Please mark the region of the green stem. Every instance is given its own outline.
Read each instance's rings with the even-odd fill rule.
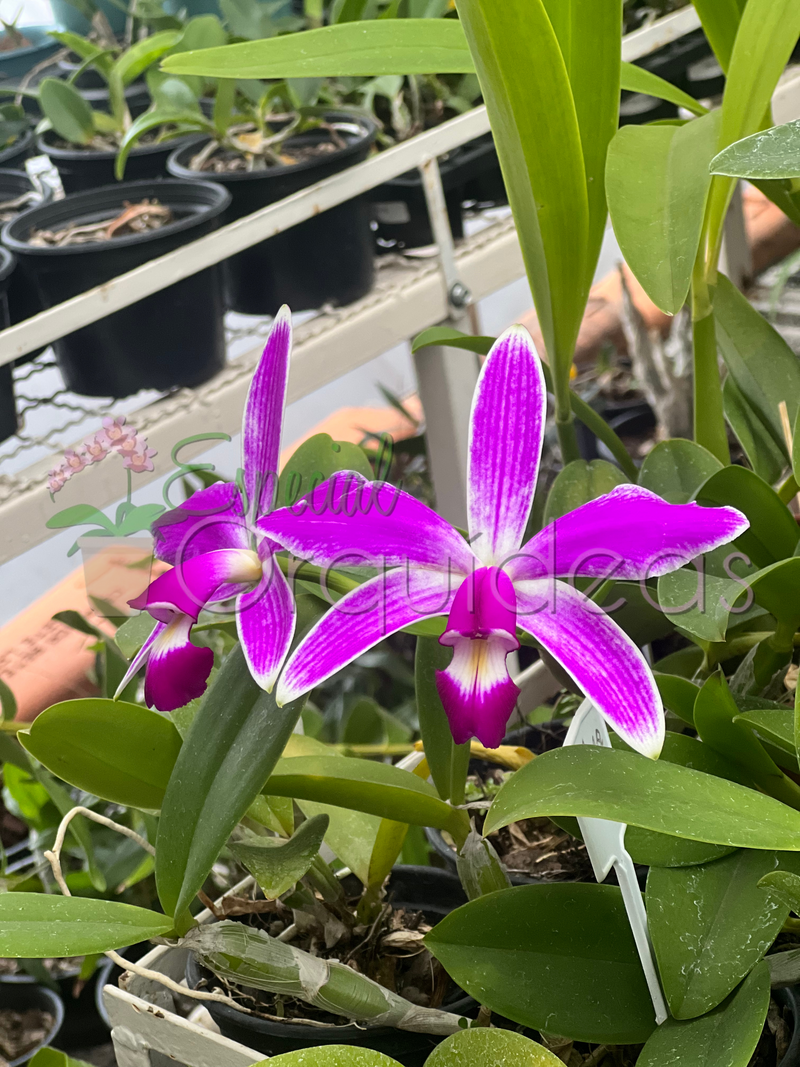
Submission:
[[[699,254],[692,283],[692,321],[694,360],[694,440],[716,456],[723,465],[730,465],[730,455],[723,409],[722,390],[718,364],[715,325],[708,286]]]
[[[800,490],[800,486],[793,475],[790,475],[778,489],[777,494],[783,503],[788,504]]]

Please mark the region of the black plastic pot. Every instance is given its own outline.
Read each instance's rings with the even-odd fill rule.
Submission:
[[[63,1020],[58,1033],[58,1045],[61,1050],[74,1050],[102,1043],[107,1040],[110,1027],[105,1017],[100,1014],[97,1007],[98,991],[101,981],[109,974],[106,965],[113,963],[109,960],[102,959],[94,973],[79,989],[79,994],[75,995],[76,983],[79,973],[78,967],[61,977],[55,979],[63,1011]],[[35,983],[35,978],[21,971],[4,979],[9,983],[30,985]]]
[[[655,429],[657,422],[653,410],[646,401],[639,399],[604,402],[599,413],[612,429],[621,436],[642,434]],[[589,461],[599,458],[613,461],[613,456],[603,443],[580,421],[575,421],[579,448],[582,458]]]
[[[16,271],[12,274],[8,290],[8,309],[12,325],[25,320],[40,312],[43,308],[37,289],[25,276],[22,271]],[[0,203],[13,200],[29,192],[35,192],[40,203],[48,203],[53,197],[52,187],[43,183],[41,192],[34,186],[26,172],[20,170],[0,169]],[[32,352],[16,361],[16,365],[30,361],[42,350]]]
[[[792,986],[772,990],[772,996],[783,1008],[788,1009],[791,1014],[793,1023],[793,1033],[789,1046],[780,1062],[780,1067],[800,1067],[800,986]]]
[[[11,145],[0,152],[0,168],[16,168],[24,164],[24,161],[34,154],[36,143],[35,131],[31,129],[20,137]]]
[[[0,442],[17,433],[17,416],[11,363],[0,366]],[[15,258],[7,249],[0,247],[0,329],[10,325],[8,292],[16,264]]]
[[[507,199],[497,156],[491,134],[487,134],[456,149],[440,160],[440,171],[451,231],[456,240],[463,236],[462,202],[466,200],[503,202]],[[430,245],[434,241],[420,172],[415,169],[390,180],[372,191],[371,197],[379,252],[383,252]]]
[[[116,183],[114,169],[117,152],[112,150],[104,151],[76,148],[62,148],[53,143],[57,136],[50,131],[40,136],[37,141],[38,149],[49,157],[58,170],[65,193],[75,193]],[[175,151],[175,140],[134,148],[128,156],[124,178],[125,182],[155,180],[166,177],[167,158]]]
[[[45,1040],[21,1056],[9,1061],[8,1067],[18,1067],[27,1062],[32,1055],[40,1049],[50,1045],[60,1032],[64,1017],[64,1008],[60,997],[46,987],[26,982],[11,982],[3,980],[0,983],[0,1009],[12,1009],[18,1011],[24,1011],[30,1009],[38,1009],[46,1012],[53,1016],[54,1022]]]
[[[392,1057],[405,1067],[422,1067],[432,1049],[443,1038],[385,1027],[366,1028],[353,1025],[328,1028],[310,1027],[295,1023],[273,1021],[244,1014],[226,1005],[207,1001],[208,1010],[224,1036],[237,1041],[254,1050],[269,1055],[333,1044],[366,1047]],[[389,883],[389,899],[399,907],[406,906],[423,912],[429,922],[435,923],[467,900],[457,878],[449,872],[428,867],[398,866],[393,870]],[[452,987],[442,1005],[443,1009],[462,1015],[474,1014],[476,1003],[458,987]],[[206,973],[190,955],[186,971],[187,985],[195,989]]]
[[[663,119],[676,118],[678,113],[677,108],[673,104],[645,94],[623,92],[620,103],[619,122],[620,126],[631,124],[644,124]]]
[[[367,294],[374,280],[373,243],[367,199],[360,195],[234,256],[225,262],[225,281],[228,306],[238,312],[250,314],[275,314],[284,302],[295,311],[315,309],[327,304],[346,305]],[[346,122],[358,129],[358,133],[341,133],[348,146],[305,162],[258,171],[208,175],[231,192],[232,201],[223,221],[229,223],[285,198],[310,185],[365,160],[377,133],[375,126],[368,118],[332,113],[327,116],[329,121]],[[189,168],[190,161],[202,149],[202,139],[178,148],[168,159],[168,173],[186,180],[203,180],[204,175]],[[327,137],[324,130],[313,130],[287,140],[287,147],[314,144]]]
[[[166,180],[159,182],[126,182],[72,195],[23,213],[4,227],[1,241],[15,252],[27,277],[34,280],[45,306],[49,308],[215,230],[230,200],[226,191],[217,184]],[[222,296],[218,269],[214,265],[55,342],[54,349],[68,389],[85,395],[123,397],[145,388],[165,390],[180,386],[195,387],[221,370],[225,360]],[[27,242],[31,229],[63,227],[70,223],[84,224],[112,217],[123,210],[124,202],[134,202],[153,197],[171,208],[177,219],[157,230],[74,247],[33,247]]]

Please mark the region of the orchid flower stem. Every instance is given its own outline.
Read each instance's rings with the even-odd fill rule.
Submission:
[[[721,380],[719,372],[714,318],[707,278],[703,269],[701,245],[692,280],[692,322],[694,365],[694,437],[696,442],[707,449],[724,465],[730,465],[730,455],[723,409]]]
[[[569,384],[568,371],[566,380],[555,365],[552,370],[552,375],[555,397],[555,420],[562,460],[564,466],[581,458],[574,421]]]

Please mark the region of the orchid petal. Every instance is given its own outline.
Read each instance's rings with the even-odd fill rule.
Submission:
[[[658,758],[663,744],[665,730],[663,708],[656,683],[641,652],[632,640],[596,605],[568,584],[552,579],[514,583],[517,600],[517,624],[533,636],[571,676],[619,736],[637,751],[652,758]]]
[[[243,419],[242,439],[244,480],[250,514],[262,514],[271,509],[277,484],[281,432],[292,346],[291,310],[284,304],[274,319],[266,345],[249,387]]]
[[[527,542],[506,568],[513,579],[536,579],[548,574],[567,576],[583,575],[606,578],[635,579],[657,577],[680,568],[694,558],[734,539],[748,528],[749,522],[742,513],[731,507],[702,507],[696,503],[670,504],[654,493],[635,485],[623,485],[555,520]]]
[[[521,544],[533,499],[542,445],[546,412],[546,391],[540,361],[529,333],[522,326],[515,326],[504,333],[493,345],[482,368],[475,391],[470,422],[467,501],[470,543],[481,560],[488,564],[500,563]]]
[[[266,569],[261,581],[254,589],[240,596],[237,602],[237,628],[243,652],[252,676],[260,686],[268,692],[272,690],[281,667],[290,647],[295,627],[295,605],[289,585],[277,563],[273,561],[271,566]]]
[[[190,632],[193,620],[189,615],[179,615],[163,628],[150,648],[145,677],[145,701],[148,706],[163,711],[172,711],[183,706],[202,695],[206,688],[207,680],[213,665],[213,651],[209,648],[195,646],[190,639]]]
[[[159,517],[152,526],[156,542],[155,554],[157,558],[172,565],[185,562],[195,556],[220,549],[249,547],[249,539],[244,517],[240,492],[235,483],[216,483],[195,493],[183,503]]]
[[[446,670],[437,671],[436,684],[455,742],[461,745],[475,735],[486,747],[496,748],[501,742],[520,691],[510,678],[506,663],[508,654],[519,647],[516,632],[515,592],[511,581],[501,569],[482,567],[464,581],[456,593],[450,612],[446,632],[439,638],[440,644],[454,648],[453,658]]]
[[[164,622],[156,622],[155,626],[141,647],[132,660],[114,695],[114,700],[119,699],[121,694],[149,657],[153,645],[168,624]]]
[[[289,659],[277,687],[277,703],[282,705],[311,690],[369,649],[405,626],[448,612],[455,594],[446,573],[422,568],[397,568],[368,581],[338,601],[309,632],[297,647]]]
[[[256,522],[258,528],[297,556],[324,567],[347,565],[399,566],[408,563],[465,574],[471,571],[477,560],[461,535],[442,518],[420,501],[388,483],[368,481],[355,472],[339,472],[294,504],[276,511]]]
[[[128,602],[132,608],[146,610],[160,621],[169,623],[175,613],[187,615],[196,621],[202,608],[214,599],[219,590],[228,583],[256,582],[261,580],[262,566],[256,552],[240,549],[226,549],[197,556],[161,575],[136,599]]]

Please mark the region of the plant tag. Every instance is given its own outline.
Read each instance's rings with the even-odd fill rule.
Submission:
[[[659,1025],[667,1019],[668,1013],[657,973],[647,926],[647,916],[632,859],[624,847],[625,824],[608,820],[588,817],[578,817],[578,821],[597,881],[603,882],[611,869],[615,869],[629,921],[655,1011],[656,1021]],[[588,699],[578,708],[563,745],[587,744],[611,748],[606,722]]]

